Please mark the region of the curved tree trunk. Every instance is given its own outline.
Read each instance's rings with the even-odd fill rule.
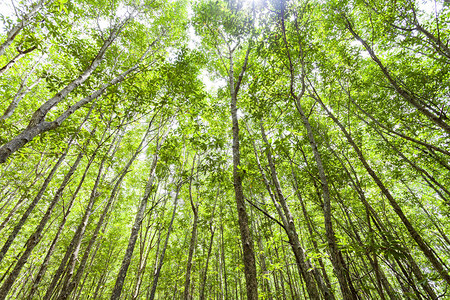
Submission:
[[[355,31],[348,18],[344,16],[345,25],[350,32],[365,48],[369,53],[372,59],[378,66],[381,70],[386,78],[393,87],[397,93],[411,105],[415,108],[432,122],[444,130],[448,134],[450,134],[450,125],[443,120],[448,119],[444,116],[437,116],[434,112],[429,110],[424,104],[422,100],[418,99],[414,94],[402,88],[397,80],[395,80],[390,72],[387,68],[380,60],[373,50],[366,41],[361,38]]]

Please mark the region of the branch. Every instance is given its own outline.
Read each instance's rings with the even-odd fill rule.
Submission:
[[[259,207],[254,203],[249,200],[248,198],[244,197],[247,202],[261,212],[267,217],[275,222],[280,226],[286,231],[286,227],[280,222],[276,219],[270,215],[264,210]]]

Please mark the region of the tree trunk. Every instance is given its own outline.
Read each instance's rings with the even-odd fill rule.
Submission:
[[[61,198],[62,194],[70,179],[76,170],[83,156],[83,152],[80,152],[72,166],[68,172],[65,176],[59,188],[56,192],[54,197],[47,209],[39,224],[36,228],[34,233],[30,237],[26,243],[26,248],[25,250],[17,262],[15,267],[4,283],[0,289],[0,298],[1,300],[5,299],[12,286],[14,282],[17,278],[21,270],[27,261],[32,252],[32,251],[42,238],[42,233],[46,225],[50,219],[54,208]]]
[[[298,180],[291,162],[291,167],[293,182],[293,187],[301,206],[303,216],[307,225],[308,230],[314,249],[317,253],[320,253],[319,249],[313,230],[309,215],[307,211],[301,194],[298,185]],[[323,280],[325,281],[326,286],[330,292],[333,296],[332,291],[331,284],[327,273],[325,267],[322,257],[318,257],[318,261],[322,271],[323,276]],[[318,274],[314,276],[318,279]],[[317,269],[312,270],[317,272]]]
[[[122,261],[121,267],[117,276],[116,282],[110,300],[118,300],[120,297],[129,265],[130,265],[135,246],[145,212],[147,207],[147,203],[153,189],[153,183],[155,176],[155,171],[159,156],[159,150],[164,139],[163,137],[163,141],[158,141],[157,147],[154,154],[153,159],[150,170],[149,177],[145,189],[144,194],[139,205],[131,232],[126,252]],[[157,137],[159,140],[159,132]]]
[[[5,50],[9,47],[16,37],[24,27],[28,25],[37,12],[40,10],[45,1],[43,0],[39,0],[36,4],[32,5],[31,9],[25,15],[21,16],[20,17],[20,22],[14,26],[13,27],[12,29],[7,32],[7,36],[5,41],[0,45],[0,56],[2,56],[5,52]]]
[[[69,261],[67,265],[70,273],[71,266],[76,262],[77,257],[77,253],[81,244],[92,210],[95,201],[99,195],[97,192],[97,188],[102,174],[102,169],[99,169],[95,183],[90,195],[89,201],[86,208],[81,221],[78,226],[70,244],[66,250],[64,257],[60,263],[59,267],[55,273],[51,282],[47,289],[45,297],[47,299],[51,299],[59,281],[61,276],[65,270],[67,261]],[[81,185],[84,180],[88,170],[92,164],[97,154],[97,150],[93,154],[90,159],[86,167],[86,170],[80,182],[79,187],[81,187]]]
[[[39,63],[42,58],[42,55],[41,58],[35,63],[31,69],[25,76],[22,80],[22,81],[18,90],[10,104],[0,118],[0,122],[1,120],[5,120],[10,117],[11,117],[15,110],[18,106],[20,102],[24,97],[27,94],[41,81],[41,78],[39,78],[29,86],[26,86],[28,79],[31,75]]]
[[[0,69],[0,76],[3,72],[4,73],[9,69],[19,60],[28,53],[32,52],[33,51],[37,48],[36,46],[32,46],[32,47],[22,51],[19,50],[19,54],[18,54],[12,59],[4,66],[1,68]]]
[[[175,218],[178,201],[178,198],[179,192],[182,186],[182,183],[180,183],[177,188],[174,201],[173,211],[171,220],[169,224],[168,230],[163,248],[160,256],[159,261],[154,277],[149,297],[148,299],[152,300],[155,298],[156,290],[161,270],[163,265],[165,253],[167,249],[169,239],[172,229],[173,223]]]
[[[450,283],[450,276],[448,272],[440,262],[432,250],[422,238],[412,225],[400,206],[375,172],[368,163],[361,151],[348,132],[335,116],[330,111],[324,104],[317,94],[314,98],[318,101],[327,113],[344,134],[347,140],[354,150],[366,170],[380,189],[383,194],[385,195],[395,212],[399,217],[411,236],[415,241],[421,250],[441,276],[449,285]]]
[[[21,148],[37,136],[50,130],[57,128],[70,116],[80,108],[101,96],[109,87],[121,82],[128,76],[137,70],[140,64],[146,57],[150,50],[151,44],[149,47],[133,66],[103,85],[88,96],[80,100],[61,113],[54,121],[45,121],[45,117],[50,110],[59,103],[72,91],[86,80],[93,72],[100,62],[110,44],[112,43],[122,28],[125,24],[120,25],[122,26],[117,26],[112,32],[110,36],[106,41],[91,65],[83,74],[50,99],[37,109],[33,115],[27,128],[9,141],[0,147],[0,163],[5,163],[9,156]]]
[[[191,175],[189,185],[189,195],[191,207],[194,217],[192,228],[190,244],[187,265],[186,270],[184,290],[183,299],[186,300],[192,299],[192,295],[189,295],[190,281],[190,275],[192,266],[192,262],[196,246],[197,234],[198,212],[198,202],[194,204],[192,197],[192,180],[195,163],[195,156],[192,164]]]
[[[133,290],[132,300],[137,300],[139,296],[144,274],[146,270],[147,263],[150,252],[153,247],[153,241],[155,237],[158,232],[159,231],[155,230],[152,236],[150,241],[147,241],[148,232],[151,226],[150,221],[152,220],[148,217],[148,222],[144,238],[140,237],[140,244],[141,242],[140,251],[140,259],[137,271],[136,279],[135,284]],[[147,243],[149,245],[146,247]],[[155,225],[158,226],[158,224]]]
[[[212,250],[213,245],[213,241],[215,232],[215,229],[211,227],[211,235],[209,244],[208,249],[207,257],[203,273],[202,274],[200,290],[199,295],[199,300],[204,300],[205,298],[205,289],[207,281],[207,277],[209,262]]]
[[[388,242],[385,234],[388,230],[379,218],[377,213],[367,200],[363,191],[361,187],[355,171],[349,161],[344,155],[344,157],[347,161],[355,177],[354,181],[350,175],[350,174],[340,158],[335,152],[334,154],[338,159],[349,177],[353,185],[359,194],[360,198],[363,203],[366,210],[371,216],[375,225],[378,229],[381,234],[380,235],[384,242]],[[420,283],[423,288],[432,299],[436,299],[436,295],[413,258],[409,253],[404,253],[406,259],[405,263],[410,266],[412,272],[416,277]],[[391,298],[395,300],[396,296],[389,284],[383,273],[381,273],[382,277],[381,278],[383,285]],[[403,267],[398,258],[396,258],[397,263],[403,271]],[[408,284],[415,285],[413,280],[409,280]],[[405,277],[409,279],[409,275]]]
[[[14,228],[12,233],[9,236],[3,247],[0,251],[0,263],[7,252],[28,218],[34,209],[41,199],[50,183],[52,179],[59,167],[65,159],[74,140],[85,122],[89,117],[92,111],[93,107],[91,108],[83,121],[79,126],[76,133],[71,137],[66,148],[55,164],[45,180],[39,191],[19,221]],[[91,133],[92,136],[95,133],[96,129],[94,128]]]
[[[104,221],[115,198],[117,189],[113,189],[113,190],[103,211],[98,221],[95,229],[89,241],[88,245],[85,250],[77,271],[72,281],[73,274],[78,257],[79,247],[76,248],[72,255],[70,269],[65,279],[62,290],[57,300],[66,300],[70,295],[80,280],[83,273],[92,248],[103,225]],[[110,157],[114,157],[115,154],[118,148],[117,147],[111,152],[116,144],[117,135],[116,135],[105,155],[100,163],[98,174],[94,187],[95,193],[100,183],[101,176],[103,173],[104,166],[107,158]],[[121,180],[125,173],[123,173],[121,178],[116,182],[116,187],[120,186]],[[120,137],[117,143],[120,144]]]
[[[300,91],[296,95],[295,88],[295,79],[296,75],[294,69],[294,65],[292,62],[289,46],[286,35],[286,30],[284,17],[284,3],[281,4],[281,26],[284,44],[287,52],[288,64],[290,75],[290,94],[294,102],[295,107],[300,115],[303,125],[306,130],[308,139],[318,170],[320,180],[323,199],[323,210],[326,236],[330,255],[334,271],[338,280],[342,294],[343,300],[354,300],[359,298],[351,289],[351,282],[347,282],[345,263],[338,247],[332,223],[331,206],[331,202],[328,183],[328,179],[326,175],[321,156],[318,149],[309,120],[301,104],[301,100],[306,90],[305,79],[305,63],[303,59],[303,49],[300,49],[301,55],[301,69],[300,78],[301,82]]]
[[[269,164],[272,181],[274,185],[276,193],[275,194],[277,199],[281,206],[282,210],[277,210],[282,218],[286,232],[288,236],[297,264],[299,272],[305,281],[306,286],[310,299],[320,299],[320,297],[313,274],[314,274],[313,269],[315,269],[312,265],[310,261],[306,259],[305,251],[304,250],[300,243],[292,215],[283,195],[271,151],[262,123],[260,124],[261,136],[267,148],[266,153],[268,164]],[[324,295],[325,299],[334,299],[333,295],[325,284],[320,275],[316,278],[320,281],[316,282]],[[266,183],[266,187],[270,189],[268,183]],[[259,168],[263,171],[261,167]]]
[[[51,244],[37,274],[36,275],[29,293],[27,299],[32,299],[35,292],[37,292],[40,282],[43,278],[47,270],[50,259],[55,249],[57,243],[61,235],[68,217],[75,202],[76,197],[83,183],[89,167],[87,167],[79,184],[77,188],[72,196],[70,201],[64,212],[63,219],[58,227],[58,231],[53,239]]]
[[[379,59],[373,50],[366,41],[361,38],[354,30],[348,18],[344,16],[345,25],[350,32],[365,48],[369,53],[372,59],[378,66],[381,70],[389,82],[393,87],[397,93],[411,105],[414,107],[425,116],[432,122],[444,130],[448,134],[450,134],[450,125],[443,120],[442,116],[437,116],[424,105],[422,100],[418,99],[414,94],[402,88],[398,82],[394,79],[389,71],[383,64]]]
[[[243,254],[243,258],[246,282],[247,300],[258,300],[256,265],[253,242],[250,231],[248,217],[245,205],[242,183],[242,171],[240,161],[239,130],[239,126],[237,112],[237,94],[239,90],[240,82],[245,71],[248,59],[250,48],[249,46],[242,71],[236,86],[234,80],[234,66],[232,54],[230,52],[229,85],[231,100],[230,106],[232,119],[232,126],[233,140],[232,144],[233,162],[233,183],[234,187],[240,232]]]

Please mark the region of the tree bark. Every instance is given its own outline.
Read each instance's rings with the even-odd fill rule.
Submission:
[[[401,87],[399,83],[394,79],[388,69],[383,64],[373,50],[366,41],[361,38],[355,31],[353,27],[347,17],[343,16],[345,23],[345,25],[350,32],[365,48],[369,53],[372,59],[378,66],[381,70],[383,74],[398,94],[410,104],[414,107],[425,116],[432,122],[444,130],[448,134],[450,134],[450,125],[443,120],[448,118],[444,116],[437,116],[424,105],[422,100],[412,93]]]
[[[70,269],[66,277],[60,294],[57,300],[64,300],[68,298],[79,282],[83,273],[92,248],[104,223],[104,221],[115,198],[117,190],[117,188],[112,190],[112,192],[104,209],[98,221],[95,229],[89,241],[88,245],[85,249],[84,253],[77,270],[77,271],[72,281],[73,274],[78,257],[79,248],[74,251],[71,260]],[[94,188],[96,190],[100,182],[100,175],[103,174],[104,165],[108,157],[114,157],[114,156],[118,148],[117,146],[111,153],[111,151],[116,144],[116,138],[121,134],[117,134],[111,144],[105,155],[100,163],[98,174],[99,174],[95,183]],[[122,181],[123,177],[121,177],[116,183],[115,187],[118,187]],[[120,144],[120,137],[117,143]],[[121,174],[124,176],[125,172]]]
[[[204,269],[202,273],[201,284],[199,294],[199,300],[204,300],[205,298],[205,289],[207,282],[207,278],[209,262],[212,250],[214,237],[215,233],[215,230],[212,226],[211,229],[211,235],[209,244],[208,249],[207,257]]]
[[[450,276],[448,272],[441,263],[432,250],[415,229],[406,216],[398,203],[369,164],[349,133],[339,121],[325,105],[317,94],[314,97],[321,105],[327,113],[344,134],[347,140],[354,150],[366,170],[380,189],[383,194],[385,195],[395,212],[399,217],[411,236],[415,241],[423,253],[428,259],[443,279],[450,285]]]
[[[192,180],[195,163],[195,155],[192,163],[191,176],[189,184],[189,195],[191,207],[194,217],[192,228],[190,244],[187,264],[186,268],[185,283],[184,288],[183,299],[186,300],[192,299],[192,295],[189,295],[190,281],[190,275],[192,266],[192,262],[196,246],[197,234],[198,212],[198,202],[194,204],[192,196]]]
[[[301,82],[300,86],[300,90],[296,95],[295,86],[295,78],[294,65],[291,56],[286,34],[284,3],[282,3],[281,10],[281,26],[284,44],[286,49],[288,64],[290,75],[290,94],[294,102],[295,107],[300,115],[302,123],[307,133],[307,137],[315,159],[321,183],[322,196],[324,201],[323,208],[326,236],[330,255],[334,271],[337,277],[342,294],[343,300],[353,300],[358,299],[358,295],[354,293],[351,288],[351,282],[347,282],[345,263],[338,247],[332,223],[331,206],[331,200],[329,190],[328,181],[323,164],[322,159],[317,146],[309,120],[301,104],[301,100],[306,91],[305,76],[305,63],[303,57],[304,53],[300,43],[300,51],[301,69],[300,78]]]
[[[133,226],[131,232],[126,252],[122,261],[121,267],[117,276],[116,282],[110,300],[117,300],[120,298],[128,269],[131,262],[132,257],[139,232],[146,209],[148,200],[153,190],[153,183],[155,176],[155,171],[159,156],[159,150],[163,142],[164,138],[163,140],[158,142],[153,158],[149,174],[149,177],[145,189],[144,194],[140,202]],[[157,137],[159,140],[159,132]]]
[[[178,195],[183,183],[180,183],[177,187],[176,193],[175,196],[172,216],[171,220],[169,224],[168,230],[163,248],[160,255],[159,260],[158,266],[157,266],[152,285],[149,297],[148,299],[152,300],[154,299],[156,294],[156,290],[161,270],[163,265],[165,253],[167,249],[168,243],[176,213],[178,201]]]
[[[28,49],[21,51],[20,49],[18,54],[12,59],[4,66],[1,68],[0,69],[0,76],[3,72],[4,73],[9,69],[19,60],[28,53],[32,52],[33,51],[38,47],[34,46],[33,46]]]
[[[39,10],[44,3],[46,1],[42,0],[39,0],[38,2],[33,5],[32,6],[30,10],[22,16],[21,17],[19,22],[15,25],[7,32],[7,36],[5,41],[0,45],[0,57],[4,54],[6,50],[11,44],[19,33],[25,27],[30,23],[32,19]]]
[[[30,237],[26,243],[26,248],[25,250],[17,262],[15,267],[6,280],[0,289],[0,298],[1,300],[5,299],[18,276],[21,270],[27,261],[32,252],[32,251],[42,238],[42,233],[46,225],[50,219],[54,208],[59,201],[62,194],[70,179],[76,170],[83,156],[83,152],[80,152],[75,161],[72,165],[70,169],[66,174],[59,188],[56,192],[54,197],[47,209],[39,224],[36,228],[34,232]]]
[[[81,128],[90,115],[92,111],[93,107],[91,108],[83,121],[78,128],[76,133],[71,137],[66,148],[55,164],[45,180],[39,191],[19,221],[14,228],[13,232],[9,236],[3,247],[0,251],[0,262],[1,262],[9,248],[10,247],[25,223],[29,216],[32,212],[41,199],[52,179],[59,167],[65,159],[74,140],[81,129]],[[94,128],[90,135],[94,134],[96,129]]]
[[[260,125],[261,135],[263,140],[267,147],[266,152],[267,159],[269,166],[273,184],[276,192],[275,194],[277,199],[281,206],[282,210],[277,209],[283,221],[285,229],[289,239],[297,264],[299,271],[305,281],[306,286],[310,299],[320,299],[320,297],[313,274],[314,274],[314,268],[309,260],[307,260],[303,247],[301,246],[295,226],[293,217],[287,204],[284,196],[282,192],[271,150],[264,129],[262,122]],[[317,276],[317,283],[319,287],[324,295],[325,299],[334,299],[333,295],[325,284],[320,275]],[[268,184],[266,183],[267,188],[269,188]]]
[[[301,206],[303,216],[307,225],[308,231],[315,251],[318,253],[320,252],[313,230],[309,215],[306,209],[304,201],[299,189],[297,176],[292,165],[292,160],[291,163],[291,169],[293,181],[293,186],[295,194],[296,194]],[[318,260],[323,275],[323,279],[328,289],[331,293],[332,289],[330,281],[326,271],[324,263],[322,257],[319,257]],[[312,270],[317,272],[317,269]],[[316,279],[319,276],[315,275]]]
[[[244,268],[245,272],[247,296],[247,300],[258,300],[258,291],[256,271],[256,262],[253,242],[250,231],[248,217],[245,205],[242,183],[242,176],[243,170],[241,169],[240,158],[239,131],[239,126],[237,112],[237,96],[242,78],[247,66],[249,51],[250,53],[250,46],[248,46],[244,64],[238,81],[235,88],[234,67],[232,52],[229,57],[230,62],[229,73],[229,86],[231,98],[230,106],[232,119],[232,127],[233,139],[232,143],[233,163],[233,181],[237,209],[241,240],[243,252]]]
[[[58,284],[65,270],[69,272],[68,276],[72,275],[70,272],[73,272],[74,265],[77,259],[80,246],[90,217],[92,212],[93,207],[99,195],[97,192],[97,188],[100,182],[100,178],[102,177],[102,168],[99,168],[95,182],[90,194],[89,201],[87,205],[81,220],[69,245],[66,249],[65,254],[58,268],[54,274],[53,278],[50,284],[47,289],[45,296],[46,299],[51,299]],[[81,185],[84,180],[88,170],[92,164],[95,158],[98,153],[97,148],[92,155],[86,167],[85,172],[80,182],[79,187],[81,187]]]
[[[141,62],[145,59],[153,44],[153,42],[149,47],[133,66],[103,85],[91,94],[72,105],[62,113],[53,121],[45,121],[46,114],[56,105],[60,102],[72,91],[86,80],[90,76],[101,61],[100,57],[104,57],[107,47],[99,52],[97,57],[91,65],[82,75],[67,86],[52,98],[48,100],[34,113],[27,128],[25,128],[22,132],[0,147],[0,163],[5,163],[8,157],[12,154],[36,137],[36,136],[59,127],[62,123],[76,111],[86,104],[91,102],[99,97],[105,92],[107,88],[116,84],[124,80],[129,75],[137,70]],[[104,46],[111,44],[120,30],[117,30],[111,34],[109,44],[106,40]]]

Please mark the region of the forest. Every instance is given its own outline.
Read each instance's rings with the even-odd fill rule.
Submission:
[[[444,0],[13,0],[0,0],[0,300],[7,299],[141,299],[258,300],[316,299],[339,300],[450,299],[450,3]]]

